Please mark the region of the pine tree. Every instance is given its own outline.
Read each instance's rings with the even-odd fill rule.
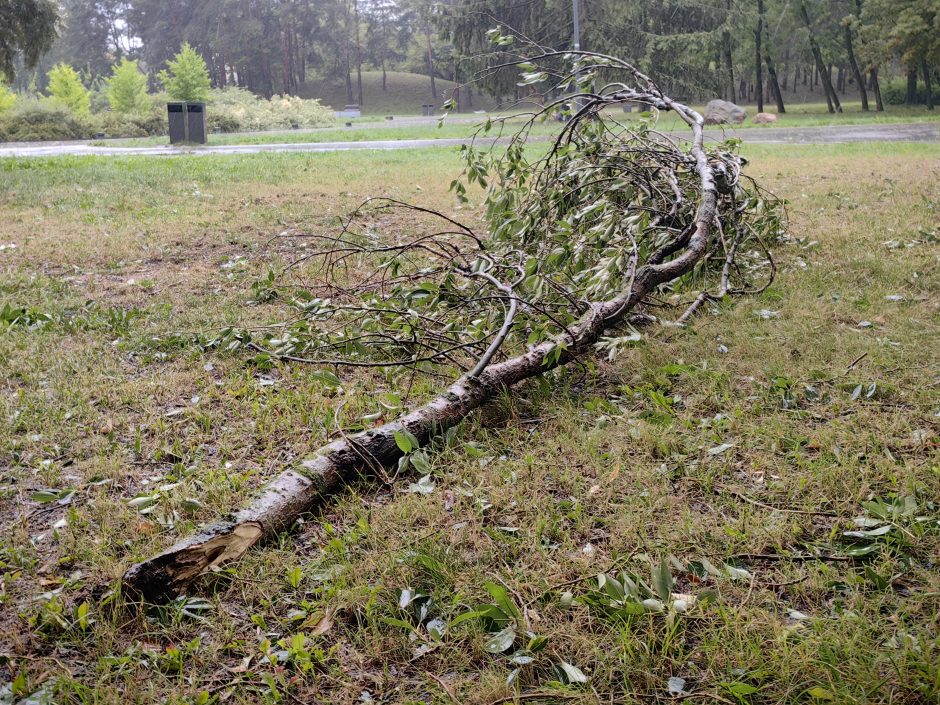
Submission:
[[[160,79],[171,98],[175,100],[191,102],[205,101],[208,97],[211,82],[206,62],[188,43],[184,43],[175,58],[168,62],[168,70],[160,71]]]

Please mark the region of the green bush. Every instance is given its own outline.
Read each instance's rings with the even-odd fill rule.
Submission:
[[[113,112],[105,112],[91,117],[90,123],[93,128],[92,133],[103,133],[108,137],[142,137],[165,134],[167,130],[166,119],[162,114],[151,110],[127,115]]]
[[[13,108],[17,100],[17,96],[0,81],[0,114],[3,114]]]
[[[13,108],[0,115],[0,142],[52,141],[90,139],[100,132],[109,137],[141,137],[165,134],[167,129],[165,110],[165,104],[148,103],[147,109],[139,113],[124,115],[108,111],[93,115],[76,116],[64,106],[50,99],[20,99]]]
[[[906,104],[907,92],[907,85],[906,80],[901,80],[890,82],[881,86],[882,96],[883,102],[888,105],[902,105]],[[926,88],[924,84],[919,81],[917,88],[915,104],[922,105],[926,105]],[[936,87],[934,89],[934,103],[940,102],[940,96]]]
[[[116,113],[127,114],[134,114],[146,112],[151,106],[147,90],[147,77],[138,69],[138,62],[122,58],[120,62],[112,66],[112,75],[108,81],[108,98],[111,109]]]
[[[67,108],[76,115],[81,116],[90,114],[91,94],[82,82],[78,74],[69,64],[59,63],[48,73],[49,84],[47,89],[51,99]]]
[[[88,119],[82,119],[74,115],[67,107],[50,100],[20,100],[13,108],[0,116],[0,142],[7,142],[86,139],[90,137],[94,131]]]
[[[323,106],[316,100],[309,100],[288,96],[276,96],[267,101],[242,88],[229,87],[224,89],[217,89],[210,92],[208,113],[207,117],[210,127],[220,127],[224,132],[241,131],[260,131],[278,129],[289,129],[295,124],[301,127],[315,127],[333,124],[335,120],[333,112],[328,108]]]

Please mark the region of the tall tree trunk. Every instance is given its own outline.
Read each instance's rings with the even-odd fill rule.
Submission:
[[[721,51],[725,68],[726,93],[725,97],[733,103],[737,103],[737,97],[736,93],[732,51],[732,40],[730,30],[727,29],[722,32],[722,46]],[[727,8],[729,15],[732,8],[732,0],[727,0]]]
[[[382,89],[383,93],[387,91],[387,80],[386,61],[384,55],[381,60],[382,80]]]
[[[932,79],[930,69],[926,57],[922,57],[921,64],[921,69],[925,82],[925,91],[926,105],[928,110],[933,110],[934,106],[933,102],[932,83]]]
[[[907,75],[907,86],[905,104],[909,106],[914,106],[917,102],[917,68],[909,68]]]
[[[880,89],[880,83],[878,79],[878,68],[874,68],[870,70],[871,83],[871,87],[875,97],[876,103],[876,112],[884,112],[884,106]]]
[[[355,28],[356,54],[357,86],[357,104],[361,107],[363,103],[362,74],[361,41],[360,43],[360,19],[358,7],[358,0],[353,0]]]
[[[822,54],[815,36],[810,18],[806,8],[805,0],[801,0],[800,5],[800,9],[801,15],[808,32],[811,49],[815,60],[817,70],[821,76],[825,93],[827,97],[828,108],[830,113],[841,113],[842,111],[838,96],[832,85],[831,76],[823,60]]]
[[[767,67],[770,86],[772,94],[775,99],[778,113],[782,114],[786,112],[781,89],[774,63],[770,54],[769,49],[765,49],[765,60]]]
[[[844,41],[850,66],[858,86],[863,111],[869,111],[868,95],[865,86],[864,78],[857,61],[854,51],[851,25],[847,23],[844,26]]]
[[[757,108],[758,112],[764,112],[764,95],[763,78],[762,49],[761,44],[762,40],[764,16],[764,4],[763,0],[757,0],[758,15],[757,24],[754,34],[755,42],[755,62],[756,84]]]
[[[427,56],[428,74],[429,72],[432,100],[436,102],[438,98],[435,79],[435,71],[433,50],[431,28],[429,21],[426,26]]]

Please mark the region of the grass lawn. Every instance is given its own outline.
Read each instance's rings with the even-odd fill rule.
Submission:
[[[445,120],[443,126],[437,123],[419,124],[395,124],[393,120],[385,124],[363,124],[363,120],[353,120],[351,126],[345,126],[292,131],[275,131],[259,133],[209,135],[209,145],[301,143],[317,143],[339,141],[404,140],[409,139],[468,138],[486,118],[482,115],[477,122],[463,115],[456,115],[449,121]],[[848,105],[843,115],[832,116],[825,112],[825,105],[807,105],[794,108],[776,123],[764,125],[753,125],[748,122],[738,128],[727,128],[727,134],[732,135],[742,130],[757,129],[772,129],[780,127],[823,127],[860,124],[865,125],[925,122],[940,122],[940,112],[933,114],[921,109],[893,108],[885,113],[863,112]],[[120,139],[92,142],[91,144],[108,147],[159,146],[169,144],[167,136]],[[673,114],[665,114],[657,122],[658,129],[682,131],[685,127]],[[559,128],[559,122],[538,123],[533,130],[534,134],[553,135]],[[626,113],[611,111],[614,115],[625,120],[639,119],[639,112]],[[509,124],[518,124],[522,119],[512,118]]]
[[[284,313],[278,303],[251,305],[253,281],[299,253],[289,240],[271,240],[285,230],[324,231],[365,197],[385,195],[433,206],[474,222],[474,202],[460,210],[446,189],[461,168],[452,149],[367,153],[0,160],[0,576],[0,703],[39,693],[55,703],[419,703],[485,705],[524,703],[936,703],[940,697],[940,346],[940,148],[936,145],[747,146],[748,171],[790,201],[791,241],[775,250],[780,276],[770,291],[702,314],[689,329],[658,328],[613,362],[596,362],[526,386],[462,425],[457,443],[432,459],[432,482],[412,491],[413,477],[352,487],[331,507],[227,570],[202,580],[186,599],[141,612],[124,607],[115,589],[123,570],[244,502],[265,481],[374,409],[376,394],[392,390],[381,376],[343,374],[343,390],[328,388],[314,369],[279,365],[263,370],[242,354],[200,348],[191,341],[228,325],[264,324]],[[665,564],[687,611],[623,615],[615,582],[599,590],[598,574],[632,575],[662,586]],[[459,617],[494,602],[519,615],[515,644],[505,655],[481,619]]]

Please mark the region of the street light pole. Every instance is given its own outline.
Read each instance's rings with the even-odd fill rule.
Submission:
[[[579,10],[580,0],[572,0],[573,14],[573,40],[575,52],[579,52],[581,48],[580,37],[580,14]],[[579,73],[575,72],[575,93],[580,93],[579,78]],[[580,100],[576,97],[572,106],[575,113],[580,110]],[[578,57],[575,57],[575,62],[579,61]]]
[[[573,0],[573,16],[574,38],[574,51],[580,51],[580,25],[579,4],[579,0]]]

